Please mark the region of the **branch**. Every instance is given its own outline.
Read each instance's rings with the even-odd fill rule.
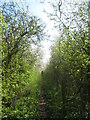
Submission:
[[[69,102],[73,101],[79,93],[81,89],[81,85],[77,92],[74,93],[74,96],[70,99],[66,100],[66,103]]]
[[[28,33],[30,32],[28,31],[27,33],[27,31],[23,33],[20,35],[21,36],[17,38],[17,41],[16,41],[14,46],[12,50],[11,49],[11,53],[9,53],[7,57],[2,60],[2,62],[6,61],[6,69],[11,60],[13,54],[16,54],[18,51],[19,50],[15,48],[18,48],[18,44],[19,44],[22,37]]]

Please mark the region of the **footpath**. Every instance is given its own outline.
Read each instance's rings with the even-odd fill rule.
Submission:
[[[40,106],[40,120],[44,120],[47,119],[46,104],[45,99],[45,95],[44,86],[42,84],[41,89],[41,93]]]

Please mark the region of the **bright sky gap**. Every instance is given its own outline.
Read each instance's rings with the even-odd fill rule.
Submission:
[[[3,1],[10,2],[10,1],[17,2],[21,7],[23,4],[23,8],[24,7],[28,6],[30,11],[30,13],[31,13],[39,18],[41,18],[41,20],[45,22],[46,26],[47,35],[50,35],[50,37],[48,41],[47,40],[43,40],[45,41],[41,43],[43,47],[42,50],[44,54],[43,57],[43,63],[45,64],[49,61],[50,55],[50,47],[52,43],[50,42],[57,37],[58,35],[59,37],[58,31],[52,26],[54,26],[54,22],[52,21],[48,18],[46,13],[42,11],[44,11],[45,10],[50,13],[52,12],[52,8],[51,8],[50,4],[47,3],[51,1],[49,0],[1,0],[1,2],[5,2]],[[70,1],[70,0],[62,0],[63,2]],[[77,2],[77,0],[71,0],[72,3],[73,1],[76,2]],[[84,1],[82,0],[78,0],[78,2]],[[41,3],[44,2],[44,4]]]

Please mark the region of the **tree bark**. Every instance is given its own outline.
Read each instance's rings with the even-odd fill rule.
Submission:
[[[62,81],[62,86],[61,84],[62,89],[61,87],[62,92],[62,96],[63,108],[63,116],[61,117],[65,118],[66,114],[65,105],[66,100],[65,91],[65,86],[66,86],[63,78]]]

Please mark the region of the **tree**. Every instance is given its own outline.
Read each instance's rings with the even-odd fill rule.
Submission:
[[[51,19],[55,20],[55,24],[57,25],[57,28],[60,28],[60,36],[55,45],[55,46],[52,51],[51,57],[51,61],[48,67],[49,71],[52,71],[46,74],[49,76],[52,72],[53,74],[52,78],[51,76],[51,81],[53,81],[53,84],[56,88],[56,82],[57,82],[59,87],[58,88],[60,87],[59,93],[62,97],[62,112],[63,110],[62,117],[65,118],[73,118],[71,117],[78,118],[89,118],[89,115],[88,116],[85,114],[89,114],[89,103],[87,104],[89,94],[88,91],[89,91],[88,87],[89,85],[88,81],[89,81],[87,77],[89,65],[89,52],[88,54],[89,47],[89,43],[88,38],[89,40],[88,31],[88,14],[87,8],[88,9],[87,4],[88,6],[88,1],[81,3],[77,4],[77,3],[72,4],[74,3],[68,4],[66,1],[65,3],[60,1],[56,3],[56,0],[55,3],[51,3],[54,9],[54,12],[48,14]],[[71,8],[68,14],[68,11],[64,11],[63,6],[66,10],[65,6],[66,6]],[[69,111],[70,112],[71,110],[71,115],[67,112]],[[54,102],[53,100],[53,104],[56,104],[55,100]],[[59,102],[58,107],[61,103],[61,100],[60,103]],[[77,107],[75,107],[75,104],[77,104]],[[51,113],[54,114],[54,113],[55,112]],[[60,14],[57,13],[59,12]],[[51,99],[53,98],[52,96]],[[71,109],[70,107],[71,105]],[[79,110],[80,108],[80,112]]]
[[[27,9],[21,9],[21,8],[17,3],[13,2],[5,2],[2,6],[2,13],[3,19],[5,24],[3,25],[1,29],[2,29],[2,66],[3,64],[2,71],[2,83],[3,87],[2,92],[2,98],[3,114],[3,118],[6,117],[6,119],[11,119],[16,116],[14,115],[17,114],[13,111],[19,112],[16,117],[17,119],[18,115],[19,115],[20,118],[22,116],[25,117],[24,115],[26,111],[22,112],[22,115],[20,116],[19,114],[22,110],[22,108],[18,108],[20,104],[20,100],[22,101],[21,104],[22,106],[26,98],[28,102],[28,100],[27,96],[30,95],[32,80],[33,78],[37,79],[34,77],[33,76],[34,71],[35,73],[34,66],[35,62],[37,59],[37,55],[32,52],[32,48],[31,45],[33,44],[37,45],[42,39],[43,33],[44,28],[40,20],[33,16],[29,14]],[[35,112],[37,111],[31,110],[26,117],[31,117],[32,115],[35,116],[35,113],[37,117],[38,113]],[[33,101],[31,104],[35,102],[36,102],[33,94]],[[25,104],[26,108],[28,105],[26,102]],[[31,100],[31,96],[29,96],[30,101]],[[38,71],[37,68],[36,71]],[[37,97],[36,101],[38,99]],[[33,104],[32,107],[34,106]],[[18,100],[19,98],[19,102]]]

